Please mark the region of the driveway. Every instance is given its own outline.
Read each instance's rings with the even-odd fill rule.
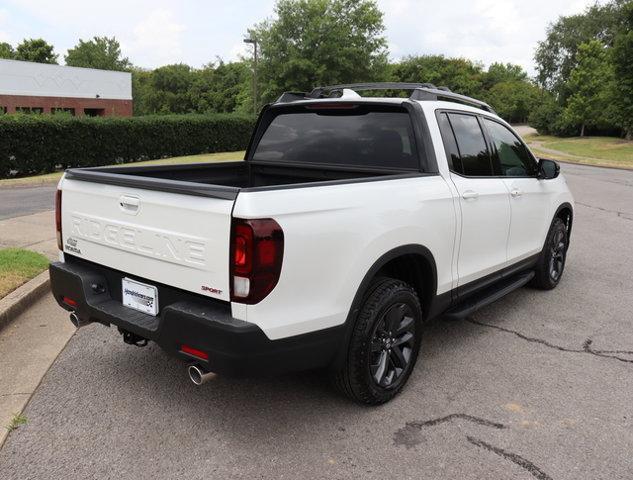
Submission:
[[[51,368],[25,411],[28,422],[10,435],[0,453],[0,479],[35,478],[98,479],[320,478],[381,479],[389,478],[478,479],[484,478],[560,480],[633,478],[633,313],[633,172],[568,165],[562,167],[578,202],[566,273],[558,289],[546,292],[523,288],[461,322],[437,321],[428,326],[419,360],[406,390],[391,403],[377,408],[362,408],[335,395],[317,372],[266,379],[236,380],[221,378],[197,388],[187,380],[184,365],[161,352],[154,344],[141,349],[123,344],[116,330],[95,325],[79,330]],[[65,314],[48,298],[34,306],[49,321],[68,322]]]

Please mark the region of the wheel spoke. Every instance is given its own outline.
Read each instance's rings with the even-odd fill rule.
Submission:
[[[410,316],[405,316],[402,320],[399,326],[395,332],[392,333],[396,336],[399,335],[405,332],[411,332],[413,324],[414,324],[414,319]]]
[[[406,360],[400,347],[394,346],[391,350],[390,354],[391,360],[396,368],[404,369],[407,364],[407,360]]]
[[[394,346],[399,346],[401,345],[410,343],[414,339],[414,335],[410,332],[407,332],[398,338],[397,338],[393,345]]]
[[[387,364],[388,356],[387,352],[383,350],[380,355],[377,367],[373,374],[375,380],[379,385],[382,384],[387,368]]]

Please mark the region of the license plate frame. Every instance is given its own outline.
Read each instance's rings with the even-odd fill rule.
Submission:
[[[157,316],[159,311],[158,287],[144,283],[125,277],[121,280],[122,292],[122,305],[152,316]]]

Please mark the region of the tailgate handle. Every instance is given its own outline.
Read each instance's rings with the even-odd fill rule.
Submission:
[[[140,198],[126,195],[122,195],[119,200],[119,204],[121,208],[125,213],[134,214],[138,213],[139,208],[140,204]]]

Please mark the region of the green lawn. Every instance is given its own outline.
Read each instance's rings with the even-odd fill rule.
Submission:
[[[242,160],[244,155],[244,151],[237,151],[235,152],[225,152],[185,156],[129,163],[120,165],[121,166],[161,165],[168,164],[201,163],[204,162],[215,162],[231,160]],[[59,172],[47,174],[13,179],[0,179],[0,187],[7,186],[31,186],[49,183],[54,183],[58,181],[63,173]]]
[[[44,255],[34,252],[17,248],[8,248],[4,249],[0,249],[0,299],[18,287],[43,271],[48,267],[49,261]]]
[[[561,138],[552,136],[532,135],[525,138],[531,149],[537,154],[546,158],[595,165],[612,166],[624,168],[633,168],[633,142],[613,137],[583,137]],[[548,149],[556,151],[551,153]]]

